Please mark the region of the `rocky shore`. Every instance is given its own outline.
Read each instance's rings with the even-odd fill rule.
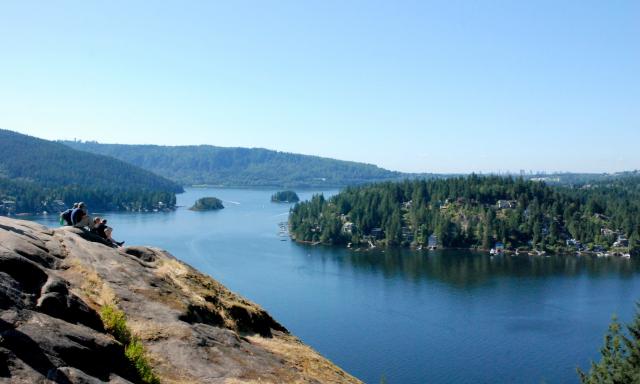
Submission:
[[[89,233],[73,228],[51,229],[32,222],[0,217],[0,382],[15,383],[132,383],[145,382],[125,346],[104,320],[104,308],[112,308],[126,317],[126,328],[141,344],[145,360],[160,383],[356,383],[360,382],[301,342],[259,306],[233,293],[216,281],[181,262],[167,252],[153,247],[111,248]]]

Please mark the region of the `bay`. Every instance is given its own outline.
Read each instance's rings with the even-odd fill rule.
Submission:
[[[104,213],[114,228],[113,238],[126,241],[126,245],[148,245],[166,249],[182,260],[213,277],[231,289],[261,305],[294,334],[353,375],[368,383],[379,383],[383,377],[387,383],[533,383],[548,382],[577,383],[576,367],[588,368],[589,359],[596,359],[613,312],[623,321],[629,321],[633,315],[635,301],[640,299],[640,263],[636,260],[567,256],[491,256],[464,250],[428,251],[393,250],[355,251],[339,248],[295,244],[279,233],[279,223],[286,222],[290,205],[269,202],[274,190],[190,188],[178,197],[179,210],[165,213]],[[187,210],[199,197],[214,196],[223,200],[226,209],[210,212],[195,212]],[[57,226],[57,216],[31,218],[49,226]],[[316,190],[298,193],[302,199],[309,199]],[[327,197],[338,191],[322,191]]]

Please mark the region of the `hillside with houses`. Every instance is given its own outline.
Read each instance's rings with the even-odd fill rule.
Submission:
[[[593,252],[597,254],[629,256],[638,252],[640,216],[638,178],[631,178],[596,188],[551,187],[543,183],[520,178],[470,176],[441,180],[422,180],[380,184],[349,188],[328,200],[318,194],[309,201],[296,205],[291,212],[289,222],[293,239],[303,242],[345,245],[352,247],[399,246],[422,248],[471,248],[505,252],[559,253],[578,252]]]

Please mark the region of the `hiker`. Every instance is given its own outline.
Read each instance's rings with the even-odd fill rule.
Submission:
[[[87,227],[91,227],[92,225],[90,218],[87,213],[86,205],[82,202],[79,202],[77,208],[73,209],[71,213],[71,224],[75,227],[82,228]]]
[[[64,211],[60,214],[60,225],[72,226],[71,216],[72,210],[78,207],[78,203],[74,203],[72,208],[70,208]]]
[[[112,235],[113,228],[106,226],[107,220],[103,218],[102,223],[105,227],[104,231],[106,236],[106,239],[116,246],[121,247],[124,243],[124,241],[120,242],[118,242],[112,238],[111,233]]]
[[[93,227],[89,230],[93,233],[106,240],[108,240],[105,230],[107,227],[106,225],[100,217],[95,217],[93,220]]]

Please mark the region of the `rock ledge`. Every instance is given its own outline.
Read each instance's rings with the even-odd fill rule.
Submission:
[[[216,281],[181,262],[164,250],[148,247],[110,248],[77,229],[69,228],[50,229],[32,222],[0,217],[0,382],[21,383],[134,383],[140,381],[124,354],[123,346],[105,331],[98,313],[103,305],[115,305],[126,314],[128,326],[144,345],[149,362],[162,383],[356,383],[360,382],[302,343],[259,306],[233,293]]]

